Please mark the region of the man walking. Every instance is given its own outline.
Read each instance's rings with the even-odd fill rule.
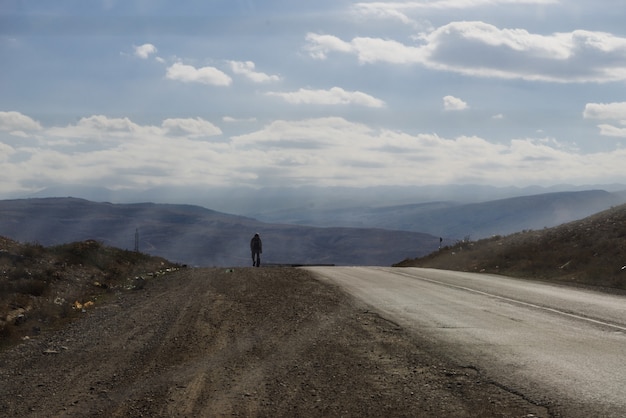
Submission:
[[[262,254],[262,242],[258,233],[257,232],[251,240],[250,245],[250,247],[252,255],[253,266],[258,267],[260,266],[260,254]]]

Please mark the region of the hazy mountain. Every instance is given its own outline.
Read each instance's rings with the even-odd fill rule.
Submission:
[[[91,239],[124,249],[134,249],[135,231],[139,234],[139,250],[190,265],[238,266],[251,264],[248,246],[251,237],[256,231],[262,234],[265,248],[263,262],[295,264],[325,263],[347,265],[389,265],[403,259],[421,256],[436,250],[441,236],[445,246],[467,237],[474,239],[554,226],[585,217],[626,201],[624,193],[611,193],[601,190],[549,193],[472,203],[461,203],[457,200],[444,200],[398,205],[383,205],[387,201],[397,199],[403,188],[338,189],[298,189],[294,196],[289,196],[290,189],[274,189],[256,190],[248,197],[244,196],[247,189],[230,190],[230,204],[256,199],[248,210],[257,213],[258,219],[224,213],[192,205],[141,203],[123,204],[99,203],[73,198],[20,199],[0,201],[0,234],[24,242],[37,242],[48,245]],[[372,199],[365,191],[378,194],[378,205],[365,206]],[[210,190],[202,199],[212,193],[212,201],[225,190]],[[115,193],[105,190],[93,190],[98,193],[114,197]],[[330,196],[337,196],[337,202],[330,202]],[[174,200],[182,196],[167,195]]]
[[[494,235],[503,235],[524,230],[550,227],[582,218],[625,202],[625,196],[600,190],[548,193],[468,204],[461,204],[454,202],[434,202],[406,205],[379,207],[358,207],[328,210],[317,210],[313,208],[299,208],[269,212],[258,215],[261,220],[271,222],[279,221],[288,223],[328,227],[332,226],[371,227],[424,232],[433,235],[457,239],[469,236],[473,239],[483,238]]]
[[[197,206],[144,203],[134,204],[97,203],[75,198],[0,200],[0,235],[24,242],[37,242],[46,246],[90,239],[124,249],[133,249],[135,245],[135,233],[138,232],[140,251],[153,255],[161,256],[175,262],[204,266],[251,266],[249,242],[254,233],[260,232],[264,245],[263,263],[309,264],[316,263],[347,265],[389,265],[402,259],[424,255],[437,249],[439,239],[423,233],[360,228],[321,228],[265,223],[250,218],[222,213]]]
[[[62,185],[52,186],[29,196],[6,196],[1,198],[48,197],[60,197],[71,196],[97,202],[130,203],[148,202],[177,204],[182,203],[196,205],[227,213],[236,214],[261,219],[268,215],[277,211],[312,211],[354,208],[370,208],[420,204],[434,202],[454,202],[460,204],[478,203],[507,198],[567,191],[603,190],[613,192],[626,190],[626,185],[608,185],[582,186],[562,185],[547,187],[538,186],[522,187],[500,187],[464,184],[458,185],[403,186],[386,186],[355,188],[351,187],[277,187],[273,188],[227,187],[161,187],[148,189],[143,191],[131,190],[114,190],[98,187],[90,187],[79,185]]]

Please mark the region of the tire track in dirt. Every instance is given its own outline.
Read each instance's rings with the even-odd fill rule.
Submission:
[[[481,379],[480,373],[450,364],[427,350],[427,344],[376,314],[332,285],[315,280],[306,271],[290,268],[191,269],[148,281],[143,290],[117,294],[108,306],[100,307],[66,329],[0,353],[0,415],[16,417],[147,417],[282,416],[369,416],[474,417],[549,416],[546,409],[529,403]],[[48,347],[59,348],[59,352],[51,357],[41,354]]]

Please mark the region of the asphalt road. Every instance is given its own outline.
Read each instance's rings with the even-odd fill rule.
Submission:
[[[499,276],[414,268],[356,267],[308,267],[319,277],[334,283],[369,304],[382,315],[432,342],[448,356],[462,365],[475,368],[498,384],[536,403],[556,405],[559,415],[570,417],[586,416],[626,417],[626,297],[555,285],[513,279]]]

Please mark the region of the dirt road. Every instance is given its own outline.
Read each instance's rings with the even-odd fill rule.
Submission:
[[[109,301],[86,313],[84,318],[60,331],[38,337],[0,353],[0,415],[8,417],[86,417],[321,416],[519,417],[550,416],[552,405],[536,406],[483,377],[478,370],[461,366],[439,357],[435,343],[382,318],[332,285],[313,279],[307,271],[288,268],[190,269],[149,280],[141,290],[112,293]]]

